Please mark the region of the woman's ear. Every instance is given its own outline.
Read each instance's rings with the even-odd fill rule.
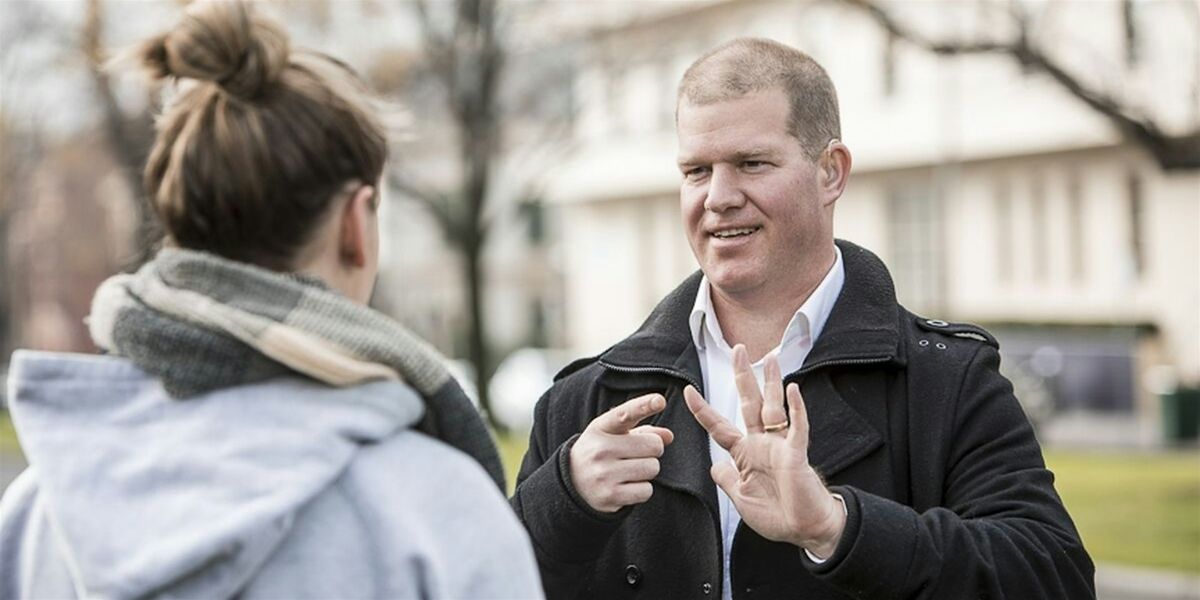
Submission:
[[[374,187],[365,185],[356,189],[343,206],[340,214],[339,243],[340,259],[344,265],[360,268],[366,266],[368,249],[370,238],[369,229],[375,216]]]

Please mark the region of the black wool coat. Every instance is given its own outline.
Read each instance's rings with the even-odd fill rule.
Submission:
[[[872,599],[1094,599],[1094,568],[1044,466],[1041,450],[1007,380],[998,371],[997,342],[981,328],[916,317],[897,303],[891,278],[877,256],[848,242],[839,241],[847,278],[824,329],[802,368],[783,379],[801,384],[811,426],[809,459],[847,503],[848,521],[840,545],[826,563],[817,565],[795,546],[766,540],[742,522],[734,538],[730,565],[733,598]],[[681,391],[689,383],[703,392],[701,370],[687,321],[701,280],[698,272],[663,300],[637,332],[598,356],[568,365],[536,406],[534,427],[511,503],[533,540],[547,595],[552,598],[720,598],[722,582],[722,549],[715,484],[711,481],[708,437],[685,406]],[[651,500],[608,515],[590,509],[572,486],[568,457],[573,442],[593,418],[627,399],[651,392],[664,393],[668,407],[648,422],[673,430],[676,440],[665,450]]]

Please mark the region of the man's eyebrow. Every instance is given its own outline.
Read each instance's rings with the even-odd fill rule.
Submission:
[[[739,162],[768,158],[775,155],[775,151],[768,147],[760,147],[737,151],[726,157],[723,157],[714,162],[730,161]],[[712,161],[693,156],[678,156],[677,163],[680,167],[695,166],[702,164],[708,164]]]
[[[743,161],[763,158],[772,156],[774,153],[772,149],[768,148],[753,148],[748,150],[740,151],[734,153],[733,158],[739,162]]]

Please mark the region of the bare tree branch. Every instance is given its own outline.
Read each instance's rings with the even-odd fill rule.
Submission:
[[[891,35],[932,53],[943,56],[957,56],[979,54],[996,54],[1010,56],[1024,67],[1045,74],[1070,94],[1112,122],[1125,137],[1149,151],[1164,170],[1200,169],[1200,128],[1182,135],[1169,135],[1152,119],[1123,104],[1113,96],[1089,86],[1068,71],[1030,40],[1028,22],[1024,16],[1015,13],[1019,26],[1017,39],[1010,41],[943,41],[933,40],[902,24],[877,3],[870,0],[840,0],[844,3],[861,9]]]
[[[1127,66],[1132,66],[1136,64],[1139,58],[1139,43],[1140,43],[1134,4],[1133,0],[1121,0],[1122,23],[1123,27],[1125,48],[1125,56]]]
[[[416,0],[413,5],[419,22],[425,51],[434,73],[448,90],[456,88],[457,68],[456,70],[457,56],[454,44],[443,34],[439,30],[432,17],[427,0]]]
[[[451,208],[452,200],[445,195],[420,186],[408,178],[392,170],[387,174],[389,187],[400,192],[421,206],[434,218],[444,235],[451,244],[456,246],[460,244],[462,224]]]
[[[153,138],[153,123],[148,112],[130,116],[121,108],[105,65],[108,57],[103,41],[104,11],[106,5],[100,0],[88,0],[79,44],[103,114],[103,126],[132,195],[134,213],[136,217],[138,255],[133,258],[136,266],[151,258],[155,250],[155,244],[161,236],[161,231],[144,196],[141,175]]]

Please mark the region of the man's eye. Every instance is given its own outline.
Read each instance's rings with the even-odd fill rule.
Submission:
[[[751,160],[749,161],[744,161],[742,164],[744,169],[753,171],[754,170],[758,170],[764,168],[768,164],[764,161]]]
[[[707,175],[710,170],[706,167],[695,167],[689,169],[684,172],[685,177],[689,180],[695,180],[700,179]]]

